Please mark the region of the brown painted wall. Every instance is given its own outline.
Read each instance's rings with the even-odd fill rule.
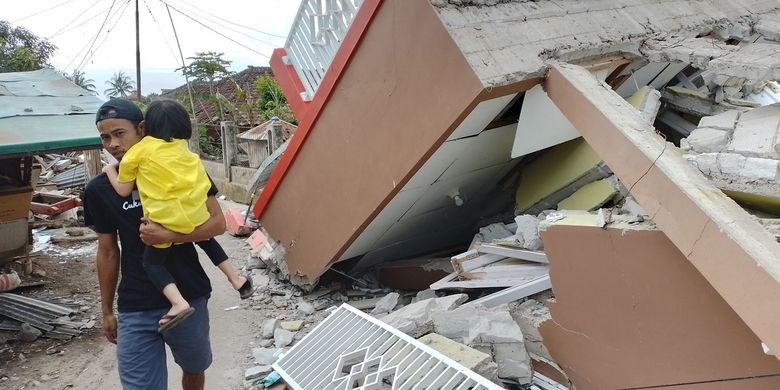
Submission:
[[[309,136],[261,219],[272,236],[286,247],[286,259],[290,273],[304,275],[310,280],[316,279],[337,258],[380,210],[402,187],[471,109],[483,88],[427,0],[388,0],[383,2]]]
[[[637,231],[579,226],[554,226],[541,234],[551,267],[551,275],[555,301],[550,303],[552,321],[545,322],[540,329],[545,345],[579,390],[651,388],[668,385],[665,389],[693,390],[740,389],[780,389],[780,361],[762,353],[761,342],[688,260],[661,231]],[[763,296],[750,299],[768,299]]]

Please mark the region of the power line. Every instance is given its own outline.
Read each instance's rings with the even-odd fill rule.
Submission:
[[[266,35],[277,38],[285,39],[288,37],[262,31],[245,25],[240,24],[213,14],[183,0],[178,0],[185,4],[215,18],[219,19],[231,24],[253,31]]]
[[[160,34],[160,35],[165,43],[177,64],[178,64],[179,60],[176,55],[173,49],[165,36],[165,34],[162,30],[161,26],[156,19],[153,13],[146,0],[143,0],[144,4],[146,7]],[[184,64],[181,65],[184,66]]]
[[[159,0],[164,4],[184,16],[197,23],[218,35],[219,35],[228,40],[244,48],[262,56],[266,58],[270,58],[269,56],[241,43],[206,25],[194,18],[184,13],[175,7],[163,0]]]
[[[104,35],[103,39],[95,48],[91,53],[84,63],[79,67],[79,70],[83,69],[89,62],[99,50],[102,46],[107,40],[111,33],[117,25],[122,19],[122,17],[127,9],[129,8],[130,0],[124,6],[118,16],[114,21],[114,22],[108,30],[106,30],[106,34]]]
[[[97,39],[99,35],[106,23],[110,15],[116,0],[113,0],[111,6],[104,19],[97,33],[93,37],[89,49],[87,49],[87,53],[91,49]],[[88,44],[85,44],[82,48],[68,63],[63,69],[64,70],[68,68],[73,61],[86,49]]]
[[[15,24],[23,20],[42,14],[52,10],[69,3],[75,1],[73,0],[67,0],[58,4],[43,10],[27,16],[21,18],[13,21],[11,23]]]
[[[194,16],[202,18],[220,27],[225,29],[236,33],[274,48],[278,47],[278,45],[258,38],[244,32],[240,31],[209,18],[209,17],[202,14],[198,15],[197,12],[190,10],[185,11],[191,12]],[[207,13],[205,14],[213,17],[215,16]]]
[[[100,0],[96,0],[95,2],[88,6],[85,10],[81,12],[74,18],[71,21],[64,25],[54,33],[47,37],[48,40],[64,32],[71,31],[72,29],[65,31],[64,30],[81,18],[86,15],[86,12],[96,5]],[[89,17],[82,23],[74,27],[75,28],[79,27],[84,24],[90,21],[94,17],[109,9],[110,8],[105,8],[94,15]]]

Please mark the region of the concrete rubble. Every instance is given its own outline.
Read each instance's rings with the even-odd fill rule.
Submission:
[[[603,374],[603,368],[588,360],[589,349],[603,354],[604,359],[624,353],[639,367],[644,359],[609,344],[611,334],[599,334],[595,323],[618,332],[618,326],[602,320],[625,309],[626,321],[641,324],[648,312],[673,313],[674,309],[660,305],[640,283],[644,264],[622,262],[631,256],[610,256],[634,245],[657,251],[702,282],[695,287],[708,294],[707,309],[728,311],[738,293],[722,279],[706,279],[722,272],[701,259],[717,255],[698,242],[703,236],[712,245],[724,243],[746,263],[774,272],[774,263],[752,262],[751,247],[729,229],[744,228],[740,235],[754,236],[756,218],[774,237],[780,237],[780,193],[780,104],[764,104],[756,96],[780,77],[780,7],[769,2],[740,3],[719,11],[716,3],[701,5],[681,1],[667,8],[646,2],[565,3],[545,1],[434,1],[430,2],[483,86],[494,87],[545,77],[545,92],[579,134],[522,158],[501,182],[514,193],[512,208],[484,218],[469,246],[474,259],[493,264],[496,253],[478,252],[487,245],[538,256],[532,260],[510,257],[493,272],[508,278],[521,267],[548,263],[558,273],[545,276],[567,296],[558,300],[551,290],[510,298],[508,304],[489,308],[473,302],[497,294],[481,283],[490,269],[458,270],[457,250],[431,253],[407,265],[398,260],[389,275],[372,279],[381,282],[366,289],[367,281],[347,272],[352,287],[315,297],[326,305],[344,301],[373,314],[387,324],[449,356],[492,381],[529,385],[541,371],[562,386],[598,389],[602,383],[619,383],[626,388],[653,383],[656,378],[590,377],[579,366]],[[379,286],[407,290],[390,284],[387,279],[400,280],[405,271],[425,269],[421,264],[450,258],[458,281],[478,286],[458,288],[469,293],[438,296],[457,289],[432,287],[415,293],[379,291]],[[284,260],[285,244],[271,240],[265,231],[263,244],[253,245],[254,252],[271,271],[308,291],[315,287],[309,279],[290,273]],[[740,297],[729,320],[745,344],[727,340],[735,345],[755,344],[772,331]],[[603,276],[588,272],[587,264],[575,264],[582,274],[580,279],[559,264],[577,259],[576,247],[554,239],[592,237],[605,254],[588,253],[601,259]],[[267,320],[261,334],[279,347],[291,345],[309,322]],[[621,296],[603,304],[613,311],[603,312],[597,303],[579,301],[574,285],[590,286],[582,295],[599,296],[599,282],[612,291],[636,291],[648,306],[634,307]],[[721,191],[712,192],[680,156],[695,166],[717,188],[755,215],[747,219],[737,209],[714,210],[725,203]],[[772,375],[776,375],[774,362],[749,350],[739,349]],[[634,271],[635,285],[611,284],[621,266]],[[648,332],[640,325],[616,336],[629,345]],[[321,306],[302,301],[295,306],[299,315],[314,315]],[[571,34],[576,28],[550,27],[592,25],[591,17],[602,18],[588,34]],[[665,348],[641,344],[632,346],[671,360]],[[670,384],[682,378],[696,384],[695,373],[669,373]],[[589,103],[588,118],[572,103],[565,107],[560,101]],[[267,299],[279,308],[289,304],[287,295]],[[661,319],[652,318],[652,331],[669,331]],[[566,253],[565,260],[547,261],[547,253]],[[266,364],[268,351],[255,356],[257,364]],[[757,246],[764,258],[771,258],[765,246]],[[753,319],[749,325],[741,324],[737,315]],[[695,323],[701,319],[680,319],[681,324]],[[724,379],[707,371],[705,378]],[[687,219],[689,210],[694,222],[674,222]],[[651,368],[668,374],[652,361]],[[609,247],[611,241],[627,247]],[[679,284],[674,289],[693,288]]]
[[[698,127],[691,133],[683,147],[689,152],[685,157],[690,161],[717,186],[723,190],[772,197],[778,197],[776,186],[780,181],[780,105],[775,104],[756,108],[744,112],[730,111],[714,116],[703,117]]]

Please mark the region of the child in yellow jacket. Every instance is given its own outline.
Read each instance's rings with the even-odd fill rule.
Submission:
[[[206,205],[207,193],[212,185],[198,156],[189,151],[187,141],[192,135],[192,127],[188,113],[178,102],[166,99],[153,101],[148,107],[142,127],[147,135],[125,153],[118,167],[110,166],[104,169],[113,187],[120,196],[129,196],[137,185],[144,216],[172,231],[187,234],[210,218]],[[143,266],[150,279],[170,302],[172,306],[170,310],[160,321],[160,332],[169,330],[188,317],[194,310],[182,296],[173,278],[164,265],[172,242],[146,247],[143,257]],[[197,243],[224,274],[243,299],[253,295],[252,280],[247,276],[239,276],[228,261],[228,257],[217,241],[213,238]]]

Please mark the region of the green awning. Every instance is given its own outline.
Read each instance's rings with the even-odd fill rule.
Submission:
[[[27,72],[0,73],[0,158],[44,153],[58,151],[81,150],[102,147],[94,121],[95,114],[102,103],[99,98],[70,82],[57,72],[51,69],[42,69],[37,71]]]

